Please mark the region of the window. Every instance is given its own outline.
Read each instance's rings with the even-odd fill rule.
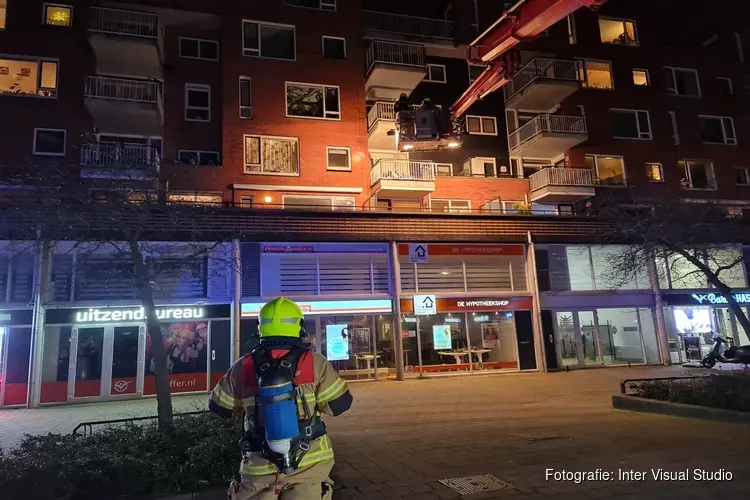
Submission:
[[[736,145],[737,143],[732,117],[722,117],[700,116],[698,118],[700,123],[702,142],[704,143],[717,144]]]
[[[717,83],[719,90],[719,95],[726,96],[733,95],[733,85],[731,79],[726,77],[716,77]]]
[[[220,155],[218,152],[206,151],[184,150],[178,150],[178,159],[180,164],[187,165],[216,166],[221,165],[220,159]]]
[[[652,138],[648,111],[636,110],[610,109],[613,137],[617,139],[640,139],[651,140]]]
[[[251,88],[251,78],[244,76],[239,76],[239,116],[243,119],[252,119]]]
[[[468,64],[469,78],[469,82],[471,83],[479,77],[485,70],[485,66],[480,65]]]
[[[467,133],[474,135],[488,135],[497,136],[497,122],[496,117],[477,116],[467,115],[466,120]]]
[[[647,178],[649,182],[664,182],[662,164],[660,163],[645,163],[646,169]]]
[[[682,184],[683,189],[693,189],[716,190],[716,185],[712,163],[707,161],[694,161],[682,160],[678,162],[678,166],[683,173]]]
[[[7,0],[0,0],[0,30],[1,30],[5,29],[6,25],[7,4]]]
[[[425,82],[442,83],[446,83],[446,69],[444,65],[432,64],[427,64],[427,73],[424,79]]]
[[[472,176],[479,177],[496,177],[496,158],[487,158],[480,157],[476,158],[471,158],[467,161],[470,163],[470,171]]]
[[[294,60],[296,56],[295,41],[295,26],[255,22],[253,21],[243,21],[243,54],[246,56],[253,56],[267,58],[289,60]]]
[[[22,96],[57,97],[57,79],[58,65],[57,61],[36,60],[6,59],[0,58],[0,94]]]
[[[345,38],[324,36],[322,38],[322,53],[324,58],[331,59],[338,59],[342,60],[346,59],[346,42]]]
[[[50,129],[38,128],[34,130],[33,151],[33,155],[46,156],[64,156],[66,149],[66,130],[62,129]]]
[[[287,116],[297,117],[341,120],[339,92],[339,87],[310,84],[292,83],[286,82],[286,102]]]
[[[647,70],[639,69],[633,69],[633,84],[637,86],[650,86],[650,79],[649,74]]]
[[[750,168],[747,167],[735,168],[736,182],[737,185],[746,186],[750,186]]]
[[[185,121],[194,121],[209,122],[211,117],[210,108],[210,103],[211,99],[210,92],[210,86],[206,85],[190,84],[185,84]]]
[[[241,196],[240,201],[240,206],[243,208],[253,208],[253,203],[254,199],[253,196]]]
[[[602,43],[616,44],[630,46],[638,46],[637,34],[634,21],[621,19],[610,19],[600,17],[599,22],[600,36]]]
[[[668,114],[669,114],[672,130],[672,136],[674,145],[679,145],[680,141],[678,127],[676,117],[676,113],[673,111],[669,111]]]
[[[432,199],[431,202],[431,212],[436,213],[471,213],[470,200],[454,200]]]
[[[617,186],[626,184],[624,164],[623,158],[618,156],[585,155],[585,160],[586,166],[594,171],[599,183],[603,185],[612,185]]]
[[[450,176],[454,175],[454,165],[449,163],[436,163],[435,166],[436,176]]]
[[[283,195],[283,204],[285,209],[327,210],[343,210],[354,211],[355,207],[355,201],[354,197],[325,196],[326,197],[312,196],[290,195]]]
[[[351,156],[349,147],[329,147],[326,148],[327,154],[327,170],[351,171]]]
[[[179,43],[180,57],[186,58],[210,60],[216,62],[219,58],[219,44],[217,41],[201,39],[181,37]]]
[[[567,16],[567,22],[568,34],[569,44],[577,44],[577,36],[575,20],[574,16],[575,15],[571,14]]]
[[[244,155],[245,159],[244,172],[250,174],[299,176],[299,166],[298,139],[285,137],[252,136],[247,134],[244,138]]]
[[[667,93],[673,95],[693,97],[700,97],[700,88],[697,70],[691,69],[683,69],[679,68],[665,67],[665,77]]]
[[[49,26],[66,27],[72,27],[72,7],[68,5],[51,4],[45,3],[43,7],[44,13],[44,24]]]
[[[187,192],[176,191],[168,193],[168,202],[178,204],[186,204],[212,206],[221,205],[223,201],[221,193],[202,192]]]
[[[605,89],[613,89],[613,84],[611,68],[611,63],[607,61],[582,60],[581,68],[583,72],[581,78],[583,81],[583,86],[590,88]]]
[[[285,4],[289,6],[301,7],[332,11],[336,11],[336,0],[285,0]]]

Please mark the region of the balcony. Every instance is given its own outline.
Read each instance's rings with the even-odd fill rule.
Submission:
[[[395,122],[394,102],[388,102],[378,101],[372,107],[368,113],[367,119],[368,129],[368,145],[370,149],[381,150],[396,150],[397,144],[395,135],[387,135],[396,129]]]
[[[393,40],[426,43],[438,45],[454,45],[454,27],[452,22],[447,20],[412,16],[382,12],[364,10],[362,20],[366,38],[385,38]]]
[[[161,164],[161,157],[159,151],[153,147],[134,145],[124,145],[113,143],[83,144],[80,149],[80,158],[81,176],[87,178],[110,178],[140,180],[151,179],[158,176]]]
[[[396,100],[403,93],[410,94],[423,79],[426,74],[425,55],[424,46],[375,40],[370,45],[366,53],[366,93],[368,99]]]
[[[143,136],[160,136],[163,122],[163,100],[161,92],[161,84],[155,81],[135,80],[97,76],[88,76],[85,81],[84,92],[86,106],[91,114],[98,129],[103,130],[109,133],[138,135]]]
[[[373,166],[370,171],[372,191],[377,194],[379,198],[421,198],[435,191],[435,163],[405,160],[389,159],[379,159]]]
[[[577,61],[542,58],[535,58],[519,70],[503,89],[506,103],[506,109],[519,109],[542,112],[551,110],[563,100],[581,87],[582,81],[581,63]]]
[[[593,171],[585,168],[545,168],[529,176],[530,190],[530,197],[532,202],[553,203],[570,203],[578,201],[594,196],[595,192],[594,188],[595,184]]]
[[[585,117],[573,116],[540,114],[519,128],[509,135],[509,145],[511,157],[525,157],[551,160],[561,155],[566,151],[588,139]]]
[[[151,13],[99,7],[90,7],[88,25],[89,39],[96,58],[96,72],[100,74],[124,74],[147,78],[163,79],[162,65],[163,59],[163,29],[156,14]]]

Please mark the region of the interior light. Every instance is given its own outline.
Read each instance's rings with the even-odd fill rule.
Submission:
[[[403,146],[403,150],[410,150],[414,148],[414,146],[410,144],[407,144]]]
[[[443,275],[447,275],[450,273],[447,271],[442,271],[441,274]]]
[[[265,204],[266,202],[267,204],[272,202],[272,197],[270,196],[265,196],[264,200]]]
[[[460,143],[453,141],[448,143],[447,147],[452,148],[458,148],[460,145]]]

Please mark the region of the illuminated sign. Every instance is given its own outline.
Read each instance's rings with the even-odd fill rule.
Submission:
[[[476,300],[472,301],[457,301],[456,305],[460,308],[490,307],[504,307],[510,304],[510,300]]]
[[[692,294],[693,299],[700,304],[727,304],[728,302],[725,296],[718,294],[711,293],[709,294]],[[731,295],[738,304],[750,304],[750,293],[737,293]]]
[[[311,314],[353,314],[390,313],[392,310],[392,303],[390,299],[368,299],[364,300],[342,300],[320,301],[298,301],[297,303],[304,313]],[[265,302],[241,303],[241,317],[246,318],[252,318],[257,317]]]
[[[330,361],[335,361],[348,360],[350,356],[349,337],[349,331],[348,324],[336,324],[332,325],[326,325],[326,358]]]
[[[75,313],[75,323],[100,323],[126,321],[144,321],[146,317],[145,309],[143,307],[136,309],[118,309],[112,308],[100,309],[92,308],[85,310],[77,310]],[[182,319],[198,319],[204,317],[204,309],[201,307],[162,307],[155,310],[158,320]]]
[[[264,245],[262,248],[263,253],[314,253],[315,250],[313,245]]]
[[[451,329],[450,325],[433,325],[433,348],[437,350],[438,349],[452,349],[452,344]]]

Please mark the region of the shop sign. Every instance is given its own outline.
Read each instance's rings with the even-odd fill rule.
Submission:
[[[29,309],[23,309],[19,310],[10,310],[0,311],[0,325],[6,326],[9,325],[29,325],[32,323],[33,311]]]
[[[529,310],[533,307],[531,297],[486,298],[448,298],[440,297],[435,299],[435,312],[429,313],[430,314],[445,312],[480,312],[504,310]],[[402,312],[406,314],[415,314],[420,315],[420,313],[416,312],[418,297],[429,297],[424,295],[419,296],[415,295],[413,299],[402,299],[401,304]]]
[[[45,324],[84,324],[89,323],[94,324],[123,322],[146,321],[146,313],[144,307],[98,307],[82,309],[48,309],[45,313]],[[161,321],[173,321],[218,318],[225,318],[230,316],[230,305],[193,305],[157,306],[155,310],[157,318]]]
[[[428,263],[429,258],[428,247],[430,245],[424,244],[408,244],[409,263],[425,264]]]
[[[419,246],[425,247],[425,256],[456,256],[479,255],[491,255],[524,256],[524,246],[517,244],[430,244],[426,245],[422,244],[399,244],[399,255],[408,255],[411,263],[415,262],[412,258],[412,250]]]
[[[662,295],[663,300],[670,305],[703,305],[707,306],[714,305],[723,305],[727,304],[727,298],[720,294],[713,291],[709,293],[678,294],[666,293]],[[750,291],[737,292],[732,294],[733,298],[741,305],[750,305]]]
[[[436,299],[435,295],[415,295],[413,298],[413,308],[414,314],[418,316],[433,315],[437,313],[436,304]]]
[[[314,253],[315,249],[313,245],[265,245],[261,248],[263,253]]]
[[[297,303],[304,313],[320,315],[323,314],[359,314],[388,313],[392,312],[392,301],[389,299],[364,299],[362,300],[341,300],[319,301],[297,301]],[[265,302],[241,303],[241,317],[246,318],[253,318],[258,316]]]

